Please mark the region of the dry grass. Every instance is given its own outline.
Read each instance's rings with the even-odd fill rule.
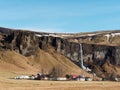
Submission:
[[[21,73],[36,74],[42,70],[43,68],[44,72],[45,73],[49,73],[52,68],[55,67],[60,67],[63,71],[64,75],[67,74],[81,74],[82,72],[82,71],[78,66],[73,63],[68,59],[64,56],[57,53],[49,53],[42,50],[38,50],[38,51],[37,55],[29,57],[26,57],[19,54],[13,51],[9,51],[1,52],[0,57],[1,55],[0,64],[0,70],[3,71],[8,71],[16,73]],[[87,73],[83,73],[86,74],[88,76],[93,76]]]
[[[109,90],[107,89],[112,90],[119,90],[120,88],[120,83],[118,82],[93,82],[95,81],[91,82],[86,82],[70,81],[40,81],[24,80],[8,80],[4,81],[0,81],[0,84],[1,90]]]
[[[120,88],[120,82],[116,82],[100,81],[86,81],[82,82],[78,81],[48,81],[32,80],[19,80],[9,79],[10,77],[14,77],[18,75],[20,75],[12,72],[0,72],[0,90],[119,90]]]
[[[82,72],[81,69],[80,69],[66,58],[64,56],[57,54],[52,55],[49,53],[43,51],[39,51],[37,56],[36,57],[32,56],[28,58],[25,57],[14,52],[10,52],[0,53],[0,86],[0,90],[109,90],[119,90],[120,86],[120,83],[118,82],[98,82],[94,81],[92,82],[88,82],[70,81],[48,81],[30,80],[19,80],[9,79],[19,75],[26,75],[37,74],[37,70],[38,72],[41,67],[37,67],[40,65],[43,67],[47,67],[46,69],[58,64],[65,70],[66,70],[66,73],[71,72],[80,74]],[[86,73],[86,75],[90,75],[88,74]],[[35,65],[32,65],[33,64]]]

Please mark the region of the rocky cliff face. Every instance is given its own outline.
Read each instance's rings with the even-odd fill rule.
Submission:
[[[9,32],[9,34],[7,31],[7,34],[2,32],[4,30],[2,30],[0,35],[1,37],[0,43],[0,48],[6,50],[13,50],[25,56],[35,55],[36,52],[37,54],[36,49],[38,48],[42,49],[46,51],[50,48],[54,48],[54,49],[56,52],[61,54],[65,56],[75,63],[80,66],[81,64],[81,54],[80,49],[81,51],[80,42],[82,46],[83,55],[82,53],[84,63],[83,63],[85,67],[89,67],[94,72],[99,71],[95,68],[97,68],[97,66],[102,73],[102,74],[107,75],[108,73],[113,74],[115,71],[115,69],[110,72],[109,72],[106,70],[104,64],[105,66],[106,62],[110,64],[110,65],[119,66],[120,66],[120,47],[118,46],[116,46],[100,45],[93,43],[95,44],[89,44],[81,41],[83,38],[80,38],[79,36],[79,42],[72,42],[72,40],[76,40],[76,38],[72,39],[74,38],[70,39],[51,35],[44,35],[43,33],[39,33],[27,31],[23,31],[17,30]],[[93,37],[91,38],[87,36],[84,39],[89,40],[93,39]],[[96,37],[101,37],[101,35],[97,35]],[[100,38],[95,38],[95,36],[94,36],[95,39],[99,39]],[[78,41],[78,38],[77,39]]]
[[[88,44],[82,43],[83,52],[83,56],[84,62],[88,61],[93,62],[99,63],[97,64],[103,63],[103,61],[109,58],[110,59],[109,62],[114,65],[120,65],[120,59],[119,61],[120,54],[119,56],[120,47],[116,46],[108,46],[102,45]],[[57,47],[57,51],[61,53],[67,57],[74,61],[79,62],[81,58],[80,55],[80,45],[77,43],[71,43],[67,42],[65,43],[61,43],[61,45]]]
[[[7,50],[13,50],[17,52],[22,54],[23,55],[28,56],[32,54],[34,54],[35,50],[35,49],[37,46],[38,41],[37,40],[34,34],[36,34],[34,32],[30,32],[26,31],[27,32],[21,31],[15,31],[11,32],[7,35],[3,37],[5,38],[1,41],[3,45],[3,48]]]

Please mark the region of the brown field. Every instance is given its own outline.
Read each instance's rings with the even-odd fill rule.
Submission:
[[[58,64],[67,72],[65,73],[70,73],[72,72],[76,74],[81,74],[82,72],[82,70],[80,69],[66,58],[62,56],[56,54],[52,56],[49,54],[41,50],[38,56],[40,56],[40,60],[37,56],[35,59],[35,61],[31,56],[29,59],[14,52],[9,52],[1,53],[0,56],[0,90],[120,90],[120,82],[112,82],[104,81],[106,82],[100,81],[93,81],[89,82],[87,81],[83,82],[77,81],[49,81],[31,80],[18,80],[12,79],[10,78],[14,78],[16,76],[22,75],[26,75],[37,74],[41,68],[37,63],[41,63],[42,67],[46,67],[46,64],[49,69],[50,67],[55,65]],[[91,75],[87,73],[83,73],[86,74],[84,75],[91,76]],[[45,61],[46,63],[44,63]]]
[[[120,88],[120,82],[116,82],[102,81],[86,81],[82,82],[78,81],[48,81],[32,80],[20,80],[10,79],[10,77],[14,77],[19,74],[17,74],[10,72],[12,73],[8,72],[10,73],[6,72],[0,72],[0,90],[119,90]]]
[[[9,80],[5,81],[0,81],[0,84],[1,90],[109,90],[107,89],[112,90],[119,90],[120,88],[120,83],[118,82],[98,82],[94,81],[90,82],[86,82],[72,81],[41,81],[25,80]]]

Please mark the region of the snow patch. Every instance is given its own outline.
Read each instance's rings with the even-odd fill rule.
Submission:
[[[109,40],[111,35],[109,34],[104,35],[107,37],[107,43]]]
[[[97,34],[89,34],[86,36],[95,36]]]
[[[105,35],[107,38],[108,43],[111,36],[112,37],[119,36],[120,34],[120,33],[110,33]]]
[[[43,36],[39,34],[37,34],[34,36],[41,37]]]
[[[112,33],[111,36],[114,37],[120,35],[120,33]]]

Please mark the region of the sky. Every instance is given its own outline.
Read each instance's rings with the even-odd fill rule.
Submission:
[[[88,32],[108,30],[120,30],[120,0],[0,0],[0,27],[4,27],[18,29],[23,29],[39,31],[48,32],[70,33]]]

